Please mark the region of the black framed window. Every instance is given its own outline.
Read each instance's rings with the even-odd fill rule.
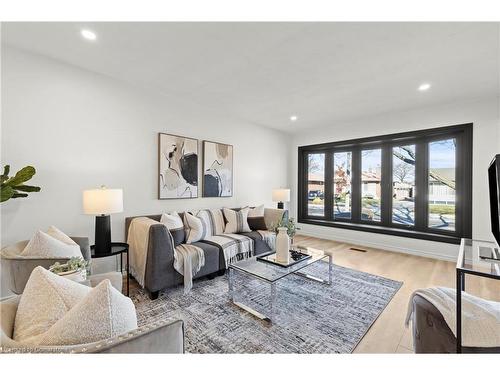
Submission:
[[[330,226],[453,243],[459,243],[461,237],[472,237],[472,124],[460,125],[337,142],[299,147],[298,191],[298,220],[302,223]]]

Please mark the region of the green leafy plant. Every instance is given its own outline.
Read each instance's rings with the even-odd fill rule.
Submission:
[[[13,177],[9,177],[10,167],[9,165],[6,165],[2,175],[0,175],[0,203],[8,200],[12,198],[23,198],[28,197],[28,192],[38,192],[42,189],[36,186],[25,185],[24,183],[29,180],[35,175],[36,171],[33,166],[27,166],[18,171]]]
[[[282,218],[277,224],[272,227],[274,232],[278,233],[278,228],[282,228],[283,227],[287,228],[287,233],[289,237],[293,240],[293,238],[296,234],[297,230],[301,230],[296,225],[295,219],[294,218],[286,219]]]
[[[89,274],[90,266],[90,262],[86,261],[81,257],[73,257],[66,263],[62,264],[58,262],[54,263],[49,269],[53,273],[59,274],[63,272],[83,270],[84,268]]]

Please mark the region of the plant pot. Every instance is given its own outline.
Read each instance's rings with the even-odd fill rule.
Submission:
[[[81,269],[73,270],[56,273],[58,275],[66,278],[76,282],[81,282],[86,280],[87,278],[87,270],[84,268]],[[52,267],[48,270],[52,272]]]

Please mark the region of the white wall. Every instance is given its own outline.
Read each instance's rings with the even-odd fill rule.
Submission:
[[[297,188],[297,146],[402,132],[472,122],[473,126],[473,237],[479,239],[492,239],[489,221],[489,208],[487,178],[487,167],[493,156],[500,151],[499,139],[500,135],[499,102],[498,98],[493,97],[479,100],[438,106],[404,112],[387,114],[344,123],[335,123],[328,127],[304,131],[293,136],[290,154],[290,185],[293,191],[293,203],[291,209],[292,214],[296,216]],[[320,226],[301,224],[302,232],[314,236],[381,248],[450,260],[454,260],[459,246],[428,241]]]
[[[11,48],[4,48],[2,56],[2,138],[1,149],[2,165],[8,163],[14,171],[26,165],[34,165],[38,171],[31,183],[42,187],[42,191],[24,199],[11,200],[1,205],[1,239],[2,245],[29,238],[38,229],[43,229],[52,224],[69,234],[90,237],[93,242],[94,218],[82,213],[82,190],[105,184],[109,187],[123,188],[125,212],[112,216],[112,240],[124,240],[124,220],[126,216],[160,213],[166,211],[266,203],[271,207],[271,189],[287,184],[287,158],[290,138],[282,133],[226,117],[154,92],[130,86],[124,83],[39,56],[27,53]],[[180,200],[157,200],[157,142],[158,132],[167,132],[196,138],[217,141],[234,145],[234,196],[230,198],[204,198]]]

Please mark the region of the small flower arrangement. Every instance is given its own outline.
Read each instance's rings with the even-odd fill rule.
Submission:
[[[281,227],[287,228],[287,233],[291,240],[293,241],[293,237],[295,236],[297,231],[301,229],[296,226],[295,218],[291,218],[289,219],[282,219],[274,226],[273,227],[273,231],[277,233],[278,233],[278,228],[283,228]]]

